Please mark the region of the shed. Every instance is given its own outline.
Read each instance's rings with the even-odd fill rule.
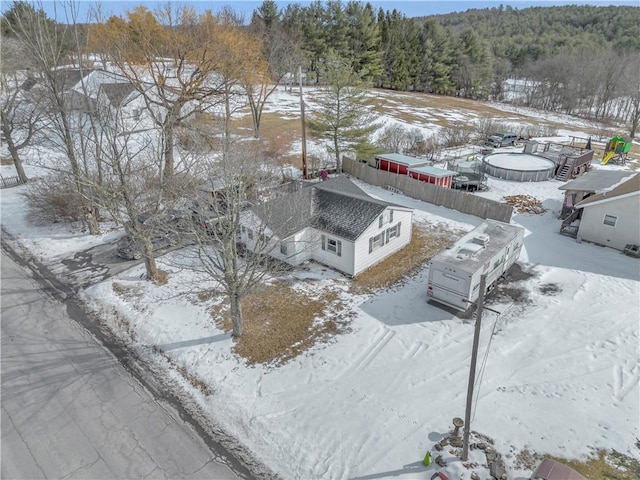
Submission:
[[[375,156],[376,168],[382,170],[397,174],[408,175],[410,168],[414,168],[424,166],[427,164],[427,160],[423,158],[419,158],[395,153],[388,153],[386,154],[382,154]]]
[[[409,177],[447,188],[451,188],[453,176],[457,176],[458,172],[452,171],[430,166],[422,166],[416,167],[409,168]]]

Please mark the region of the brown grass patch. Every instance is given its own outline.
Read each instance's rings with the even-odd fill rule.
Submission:
[[[640,461],[615,450],[608,452],[604,450],[599,450],[596,456],[590,458],[584,461],[571,460],[555,457],[549,457],[568,466],[590,479],[625,480],[636,480],[640,478]]]
[[[142,296],[143,292],[141,287],[137,285],[126,285],[116,281],[112,281],[112,289],[115,294],[120,297],[124,299],[138,298]]]
[[[154,283],[157,285],[166,285],[168,281],[168,272],[163,270],[157,269],[156,274],[154,279]]]
[[[346,330],[349,315],[344,313],[344,306],[338,297],[338,291],[329,287],[312,296],[309,292],[297,290],[282,282],[275,282],[261,288],[243,299],[242,305],[245,322],[245,335],[236,340],[234,351],[246,360],[248,364],[266,364],[281,365],[301,354],[317,343]],[[226,331],[231,331],[231,320],[227,310],[221,315],[212,314],[218,319],[219,325]]]
[[[461,234],[433,226],[425,227],[414,225],[411,242],[401,250],[365,271],[352,280],[350,292],[357,294],[370,293],[379,289],[389,287],[414,274],[430,259],[441,250],[454,243]]]
[[[193,375],[190,374],[185,367],[180,366],[176,368],[177,370],[183,378],[189,382],[193,387],[199,390],[206,396],[210,395],[211,392],[207,384]]]

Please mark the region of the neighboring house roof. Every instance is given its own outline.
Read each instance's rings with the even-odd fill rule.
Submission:
[[[94,71],[93,69],[64,68],[55,71],[53,74],[55,83],[64,90],[67,90],[75,86],[80,80]]]
[[[32,77],[29,77],[21,84],[20,89],[27,91],[31,90],[37,83],[37,79]]]
[[[460,172],[452,171],[448,170],[430,166],[423,166],[419,167],[414,167],[409,169],[410,172],[416,172],[425,174],[434,177],[439,178],[451,176],[455,176]]]
[[[559,187],[560,190],[565,190],[591,192],[595,193],[607,190],[619,184],[622,180],[627,179],[634,175],[634,172],[619,170],[596,170],[584,174],[573,180]]]
[[[322,231],[351,241],[356,240],[388,206],[404,210],[410,209],[371,197],[344,176],[339,176],[326,181],[316,183],[289,194],[281,196],[265,204],[254,208],[254,212],[266,222],[271,230],[282,240],[310,226]]]
[[[67,91],[65,103],[68,108],[76,110],[87,111],[92,111],[95,109],[96,103],[95,99],[86,96],[79,92],[73,90]]]
[[[583,200],[576,205],[576,208],[590,207],[591,206],[630,196],[640,194],[640,174],[636,174],[621,182],[616,186],[610,190],[600,193],[592,195]]]
[[[127,83],[108,83],[100,85],[100,89],[104,92],[110,103],[114,106],[121,106],[123,102],[135,89],[134,85]]]
[[[413,157],[401,154],[393,153],[389,153],[387,154],[380,154],[375,156],[376,159],[382,159],[392,161],[392,162],[404,165],[422,165],[426,163],[427,159],[421,158]]]

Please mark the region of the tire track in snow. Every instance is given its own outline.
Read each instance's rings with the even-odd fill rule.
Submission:
[[[617,363],[613,368],[613,399],[622,402],[627,395],[640,383],[640,369],[637,364],[626,372],[624,368]]]
[[[403,357],[403,360],[412,359],[417,357],[420,353],[424,351],[428,348],[428,344],[423,343],[425,342],[417,341],[412,346],[406,353]]]
[[[366,369],[368,365],[370,365],[380,352],[389,342],[395,335],[395,331],[386,328],[382,328],[382,335],[378,335],[376,339],[354,363],[341,372],[339,376],[342,376],[349,373],[354,373],[362,371]]]

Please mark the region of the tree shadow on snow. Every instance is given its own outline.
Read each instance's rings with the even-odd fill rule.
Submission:
[[[175,342],[162,345],[157,345],[155,348],[162,351],[168,351],[177,349],[205,344],[212,343],[224,340],[231,338],[231,333],[225,333],[217,335],[190,340]]]

